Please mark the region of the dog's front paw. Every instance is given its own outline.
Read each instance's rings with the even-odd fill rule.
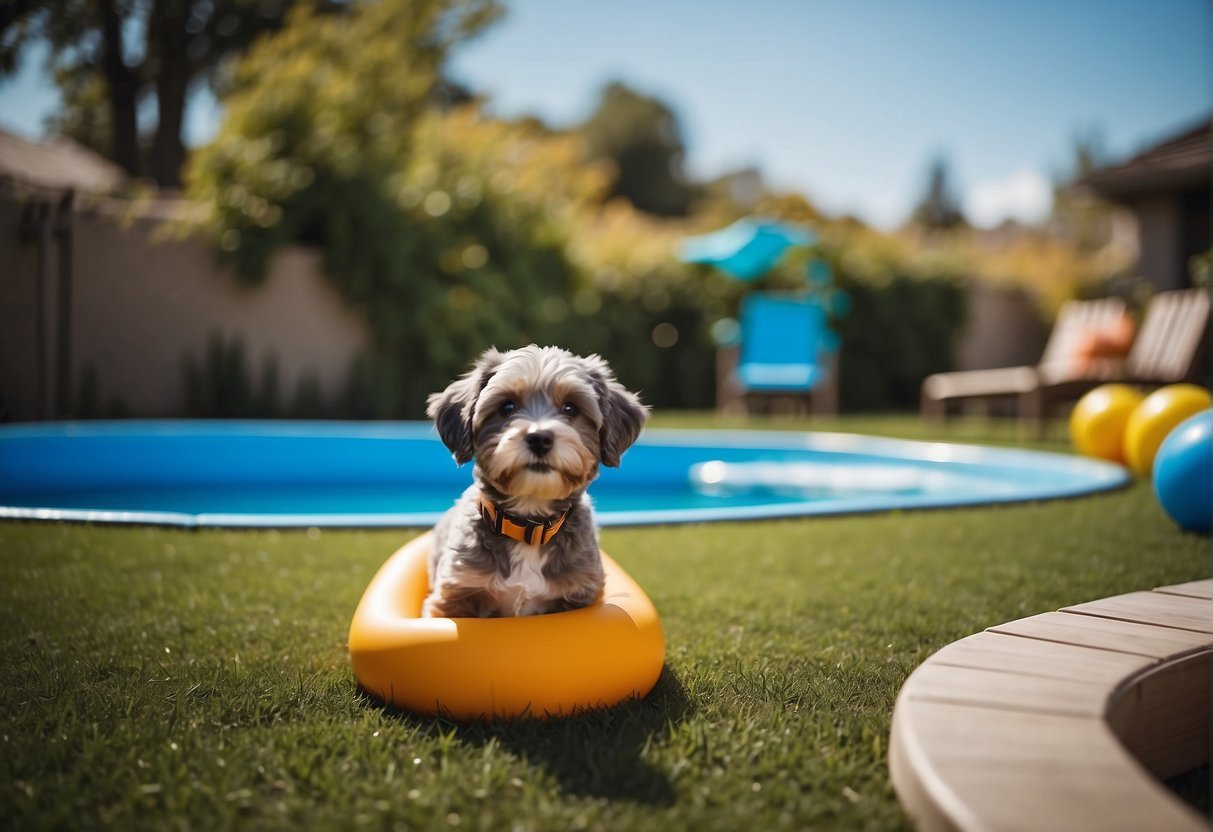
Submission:
[[[443,594],[435,591],[422,604],[422,616],[444,618],[478,618],[499,617],[501,613],[489,595],[481,590],[468,593]]]
[[[599,593],[584,592],[570,594],[552,601],[549,607],[545,612],[560,612],[569,611],[582,608],[588,606],[597,600]]]

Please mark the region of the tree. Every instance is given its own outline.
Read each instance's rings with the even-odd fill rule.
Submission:
[[[362,253],[349,264],[330,263],[344,278],[357,281],[364,271],[369,281],[379,267],[370,255],[390,245],[376,216],[392,217],[400,212],[391,208],[398,196],[389,185],[407,160],[418,119],[434,99],[443,61],[451,46],[481,30],[500,13],[493,0],[382,0],[353,4],[346,14],[324,16],[303,5],[293,10],[281,31],[260,41],[237,63],[223,99],[226,117],[214,142],[194,153],[187,175],[190,194],[210,209],[210,224],[245,276],[255,280],[263,273],[271,253],[284,243],[303,242],[324,246],[330,259],[340,252]]]
[[[686,216],[696,195],[696,189],[689,182],[683,167],[685,150],[676,116],[669,107],[657,99],[645,96],[615,81],[604,89],[597,110],[580,129],[585,137],[591,158],[606,158],[614,162],[618,172],[610,196],[625,196],[637,209],[660,216]]]
[[[1049,222],[1050,229],[1073,244],[1082,252],[1095,252],[1109,244],[1114,236],[1115,206],[1101,200],[1083,183],[1087,176],[1107,164],[1108,159],[1100,132],[1093,129],[1075,136],[1069,167],[1054,175],[1053,205]]]
[[[13,0],[0,10],[0,72],[11,72],[18,66],[23,50],[35,40],[45,40],[51,48],[51,68],[64,97],[64,109],[50,124],[110,157],[133,176],[150,175],[160,186],[178,187],[185,157],[182,130],[187,98],[193,84],[200,78],[219,86],[227,58],[244,50],[261,33],[279,28],[287,11],[299,0],[19,0]],[[139,115],[148,99],[155,101],[156,120],[148,135],[140,135]],[[330,9],[338,8],[334,0],[313,0],[309,5]]]
[[[499,11],[489,0],[383,0],[355,5],[347,15],[319,15],[303,7],[291,12],[282,30],[258,42],[238,63],[224,98],[225,119],[213,142],[192,154],[186,177],[189,195],[206,208],[205,229],[246,281],[259,281],[276,251],[286,244],[307,243],[323,250],[325,270],[347,302],[369,324],[373,343],[352,372],[345,412],[364,417],[422,416],[426,396],[464,369],[471,358],[492,343],[504,347],[527,344],[564,313],[577,276],[565,253],[560,221],[581,206],[598,203],[604,177],[583,162],[579,137],[543,134],[529,126],[487,121],[471,107],[442,112],[435,103],[445,56],[453,45],[481,30]]]
[[[949,166],[945,156],[937,156],[930,165],[927,192],[913,212],[912,222],[931,230],[946,230],[965,223],[965,218],[952,188]]]

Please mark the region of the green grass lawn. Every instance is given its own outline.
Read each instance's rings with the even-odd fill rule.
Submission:
[[[0,817],[5,828],[131,828],[608,829],[894,829],[909,826],[889,785],[886,762],[889,721],[898,688],[914,667],[943,645],[994,624],[1094,598],[1208,576],[1209,539],[1179,532],[1165,517],[1145,484],[1077,500],[998,507],[783,521],[606,530],[602,544],[648,591],[665,622],[668,666],[649,698],[574,720],[463,727],[383,709],[359,693],[346,661],[345,636],[354,607],[375,569],[415,531],[200,531],[25,523],[0,523]],[[973,422],[934,433],[909,416],[811,423],[816,427],[914,437],[1007,443],[1016,441],[1015,427]],[[714,416],[657,418],[657,425],[713,426]],[[1065,450],[1058,436],[1043,446]]]

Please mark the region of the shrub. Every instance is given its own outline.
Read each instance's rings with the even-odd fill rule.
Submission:
[[[187,355],[182,360],[186,415],[201,418],[273,418],[281,415],[277,366],[273,360],[266,360],[259,381],[249,368],[243,343],[238,337],[227,341],[221,333],[213,333],[208,340],[204,358],[199,360]]]
[[[225,102],[227,116],[214,142],[194,154],[187,178],[191,195],[206,206],[205,229],[245,281],[260,281],[275,250],[290,242],[322,247],[326,272],[371,328],[372,348],[352,366],[344,399],[325,405],[332,415],[371,418],[419,417],[428,394],[442,388],[487,346],[509,349],[535,341],[604,355],[624,382],[659,407],[709,407],[715,399],[715,348],[709,329],[720,317],[734,316],[745,287],[708,268],[687,266],[674,257],[678,239],[740,209],[730,203],[701,205],[698,220],[664,221],[643,215],[624,201],[604,202],[612,180],[608,166],[587,161],[583,136],[550,131],[533,122],[513,124],[485,118],[474,106],[442,114],[428,105],[448,46],[482,27],[497,11],[492,2],[354,2],[344,13],[320,16],[301,8],[282,31],[259,42],[239,63]],[[915,402],[922,375],[948,366],[950,341],[958,321],[958,293],[945,278],[937,282],[905,269],[900,242],[844,224],[821,247],[854,300],[854,312],[840,324],[843,341],[842,402],[848,408],[903,406]],[[253,400],[245,386],[207,387],[203,370],[193,369],[190,412],[220,415]],[[795,221],[817,216],[806,200],[782,195],[764,206]],[[795,262],[767,278],[758,288],[804,286]],[[322,405],[314,391],[296,397],[298,409],[317,413]],[[222,379],[237,376],[222,355]]]
[[[836,323],[842,343],[839,361],[839,386],[840,406],[847,411],[868,410],[912,409],[919,405],[921,382],[927,375],[952,369],[952,346],[965,314],[965,293],[960,281],[944,277],[916,278],[899,275],[880,285],[844,275],[838,283],[852,298],[852,313]]]

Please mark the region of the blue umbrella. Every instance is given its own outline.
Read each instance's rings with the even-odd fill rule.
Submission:
[[[824,287],[830,284],[832,280],[832,270],[828,262],[824,260],[816,259],[809,262],[807,268],[807,273],[810,283],[817,287]]]
[[[751,281],[769,271],[778,261],[789,246],[808,245],[815,241],[814,235],[806,229],[770,220],[744,218],[727,227],[712,233],[687,238],[682,241],[680,256],[684,262],[704,263],[712,265],[741,280]]]

